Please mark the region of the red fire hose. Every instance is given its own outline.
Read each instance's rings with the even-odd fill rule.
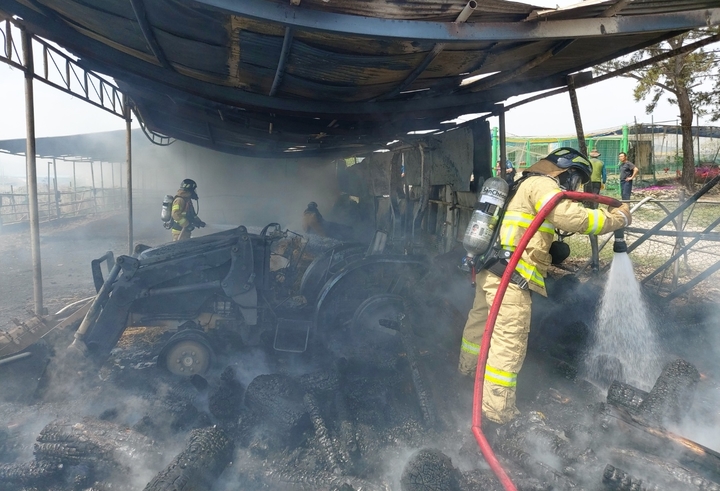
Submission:
[[[612,198],[595,194],[569,191],[565,191],[555,195],[545,204],[532,221],[509,260],[488,315],[479,355],[474,387],[472,423],[472,431],[485,459],[501,483],[505,491],[518,491],[515,486],[497,459],[485,436],[482,431],[482,415],[483,383],[491,338],[502,300],[507,289],[512,274],[521,256],[530,240],[547,216],[557,205],[561,200],[566,199],[597,202],[612,207],[619,207],[622,203]]]

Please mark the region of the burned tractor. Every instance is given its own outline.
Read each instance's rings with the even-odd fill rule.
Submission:
[[[301,353],[326,338],[352,330],[369,328],[387,334],[383,319],[398,315],[402,308],[402,296],[407,286],[425,275],[427,263],[424,257],[383,253],[378,247],[318,240],[319,246],[273,222],[257,233],[250,233],[244,225],[231,230],[151,248],[140,245],[132,256],[122,255],[116,258],[111,253],[92,261],[92,271],[97,295],[60,322],[61,327],[73,327],[81,320],[70,349],[102,365],[127,328],[132,326],[159,327],[175,332],[167,341],[158,357],[158,365],[180,375],[203,374],[210,368],[218,345],[234,345],[225,341],[218,342],[218,332],[244,346],[262,346],[279,351]],[[54,318],[38,318],[32,325],[24,323],[11,333],[3,348],[0,338],[0,358],[15,356],[32,341],[58,326]],[[102,271],[104,262],[109,266],[105,276]],[[376,236],[375,244],[385,242]]]

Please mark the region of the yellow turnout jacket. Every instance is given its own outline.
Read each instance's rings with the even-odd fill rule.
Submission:
[[[580,203],[567,199],[561,201],[549,214],[529,242],[515,270],[526,279],[530,289],[547,297],[544,280],[551,262],[551,257],[548,251],[554,239],[556,228],[566,232],[598,235],[610,232],[625,226],[625,218],[620,212],[610,211],[606,208],[592,209],[586,208]],[[519,243],[522,236],[540,209],[554,196],[562,191],[556,177],[563,171],[547,160],[542,160],[529,168],[529,172],[542,172],[543,175],[529,177],[521,184],[509,203],[500,230],[500,242],[503,249],[514,251]]]

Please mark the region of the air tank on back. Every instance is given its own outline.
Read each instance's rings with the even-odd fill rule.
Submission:
[[[161,220],[164,222],[163,225],[166,229],[170,229],[172,226],[172,205],[174,200],[174,196],[170,195],[166,195],[163,200],[161,212]]]
[[[498,215],[505,203],[509,192],[509,186],[504,179],[494,177],[488,179],[484,182],[473,213],[468,224],[463,240],[463,245],[467,253],[468,260],[485,253],[492,245],[493,232],[498,220]]]

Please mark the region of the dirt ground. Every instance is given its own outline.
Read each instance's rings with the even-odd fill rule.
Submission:
[[[92,260],[112,250],[115,256],[128,253],[127,216],[123,213],[117,213],[42,223],[40,229],[40,252],[42,264],[43,305],[51,314],[73,301],[95,295],[90,265]],[[34,308],[33,289],[33,273],[29,227],[25,224],[21,226],[6,226],[0,236],[0,268],[3,278],[2,294],[0,298],[0,330],[12,325],[12,318],[25,319]],[[134,242],[154,246],[170,241],[171,233],[163,228],[158,216],[147,216],[137,213],[134,219]],[[219,231],[210,225],[193,235],[203,235]]]

